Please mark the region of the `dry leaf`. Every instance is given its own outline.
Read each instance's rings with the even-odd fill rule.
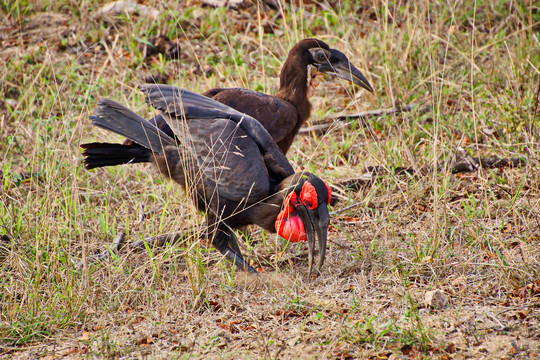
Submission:
[[[82,336],[78,338],[78,340],[83,341],[88,341],[90,338],[90,333],[86,331],[83,331]]]
[[[148,337],[145,337],[136,342],[140,345],[140,346],[145,347],[153,343],[153,342],[152,338]]]

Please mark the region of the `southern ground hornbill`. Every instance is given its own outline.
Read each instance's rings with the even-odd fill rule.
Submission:
[[[118,155],[123,156],[144,157],[145,162],[153,162],[162,173],[180,184],[200,211],[206,212],[208,236],[214,246],[224,255],[244,270],[256,272],[243,258],[233,229],[248,225],[255,224],[292,242],[307,241],[309,269],[311,275],[316,238],[318,238],[319,256],[317,267],[319,272],[325,258],[328,225],[330,220],[327,205],[330,200],[330,189],[322,180],[310,173],[295,173],[292,167],[263,126],[255,119],[207,97],[171,86],[146,84],[140,87],[146,96],[147,103],[159,110],[174,136],[170,136],[127,108],[109,99],[102,99],[90,119],[94,125],[124,136],[140,146],[127,148],[120,144],[107,144],[97,143],[83,144],[85,158],[84,162],[86,169],[116,164]]]
[[[295,45],[290,51],[281,71],[279,92],[273,96],[241,88],[217,88],[206,91],[203,95],[214,99],[254,118],[260,122],[272,137],[282,152],[286,154],[300,128],[310,116],[311,110],[311,104],[309,100],[318,85],[323,74],[333,75],[350,81],[372,92],[372,88],[368,81],[358,69],[350,63],[346,56],[341,52],[331,48],[321,40],[313,39],[304,39]],[[148,162],[151,154],[149,150],[127,139],[123,145],[117,144],[118,155],[97,166],[109,166],[127,163]],[[163,116],[159,115],[149,120],[169,136],[174,137],[174,133],[169,126]],[[134,150],[136,147],[141,151],[129,153],[128,149]]]
[[[373,93],[371,85],[361,72],[354,66],[342,52],[331,48],[321,40],[313,39],[304,39],[298,43],[291,49],[280,73],[280,87],[276,95],[272,96],[241,88],[220,88],[208,90],[205,95],[230,106],[253,117],[262,123],[284,154],[286,154],[300,128],[310,116],[311,106],[309,99],[313,94],[321,79],[324,74],[334,75],[354,83]]]

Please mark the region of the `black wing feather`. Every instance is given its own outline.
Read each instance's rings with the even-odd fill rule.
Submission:
[[[163,154],[162,145],[175,145],[175,141],[161,130],[121,104],[109,99],[101,99],[98,103],[99,107],[95,109],[94,114],[89,117],[94,125],[126,137],[131,140],[159,154]]]
[[[239,125],[244,131],[256,144],[265,158],[270,158],[273,160],[268,165],[270,171],[284,177],[294,174],[294,170],[288,161],[265,128],[255,119],[228,106],[202,95],[183,89],[167,85],[153,84],[144,84],[139,87],[146,96],[146,100],[148,104],[161,111],[179,119],[183,117],[187,119],[229,119]],[[168,124],[174,131],[175,127],[173,124]]]

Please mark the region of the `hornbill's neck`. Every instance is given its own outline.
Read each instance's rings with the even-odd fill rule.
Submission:
[[[297,114],[298,118],[294,128],[285,138],[278,142],[278,146],[286,152],[291,145],[296,134],[309,117],[311,112],[311,104],[308,97],[308,64],[299,53],[291,53],[288,57],[281,71],[280,78],[280,88],[276,97],[289,102],[295,106],[297,110]]]
[[[273,194],[253,207],[253,210],[250,211],[251,215],[252,223],[256,224],[273,233],[276,232],[275,222],[284,205],[284,202],[288,194],[301,182],[301,178],[307,175],[303,173],[296,173],[289,176],[280,182],[277,186]]]
[[[311,109],[311,104],[308,97],[308,62],[298,53],[291,53],[288,57],[281,71],[280,78],[280,88],[276,96],[291,103],[297,107],[300,122],[304,122],[309,117]]]

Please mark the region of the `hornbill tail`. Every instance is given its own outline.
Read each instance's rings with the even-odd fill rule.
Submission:
[[[80,145],[84,150],[83,152],[85,169],[90,170],[95,168],[133,163],[139,163],[150,162],[152,152],[145,148],[140,146],[126,145],[122,144],[94,142]]]
[[[152,124],[122,105],[110,99],[101,99],[98,103],[99,107],[95,109],[94,114],[89,117],[94,125],[126,137],[136,143],[158,154],[163,154],[163,145],[176,145],[175,141],[169,136]]]

